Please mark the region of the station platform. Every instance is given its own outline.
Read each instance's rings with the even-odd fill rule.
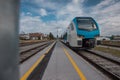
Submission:
[[[43,71],[42,79],[39,80],[111,80],[101,72],[98,70],[93,66],[86,61],[81,57],[74,52],[62,43],[59,41],[57,41],[51,56],[47,66],[45,69],[44,73]],[[42,57],[46,52],[47,50],[48,52],[51,47],[55,42],[54,43],[44,49],[26,61],[22,63],[19,65],[20,77],[21,79],[19,80],[29,80],[28,78],[32,72],[33,71],[39,71],[36,69],[38,69],[36,65],[37,65],[36,63],[40,64],[40,57]],[[41,74],[36,74],[39,75]]]
[[[54,49],[51,57],[46,69],[42,78],[42,80],[111,80],[106,76],[102,74],[104,73],[102,73],[98,70],[95,68],[81,57],[74,52],[66,46],[60,42],[58,40]]]

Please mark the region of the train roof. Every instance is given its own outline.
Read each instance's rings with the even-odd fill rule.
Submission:
[[[86,19],[84,18],[90,19],[94,19],[91,17],[76,17],[72,20],[79,18],[80,19]]]

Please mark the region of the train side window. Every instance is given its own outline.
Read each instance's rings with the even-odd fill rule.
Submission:
[[[71,26],[71,30],[74,30],[74,27],[72,23],[69,25]]]
[[[68,31],[67,29],[68,34],[70,34],[70,27],[68,27]]]

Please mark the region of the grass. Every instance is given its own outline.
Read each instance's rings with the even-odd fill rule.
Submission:
[[[101,52],[109,53],[115,56],[120,57],[120,50],[112,49],[108,47],[107,48],[103,47],[98,47],[98,46],[94,48],[94,50],[103,51]]]
[[[101,44],[109,45],[113,45],[120,46],[120,41],[114,41],[105,40],[101,41]]]

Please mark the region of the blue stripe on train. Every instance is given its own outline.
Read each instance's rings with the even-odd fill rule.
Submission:
[[[85,38],[94,38],[100,34],[99,28],[98,25],[94,19],[90,17],[79,17],[82,18],[89,18],[93,20],[95,22],[97,29],[92,31],[82,30],[78,29],[78,27],[77,22],[75,17],[73,20],[74,24],[75,23],[77,34],[79,36],[83,36]]]

